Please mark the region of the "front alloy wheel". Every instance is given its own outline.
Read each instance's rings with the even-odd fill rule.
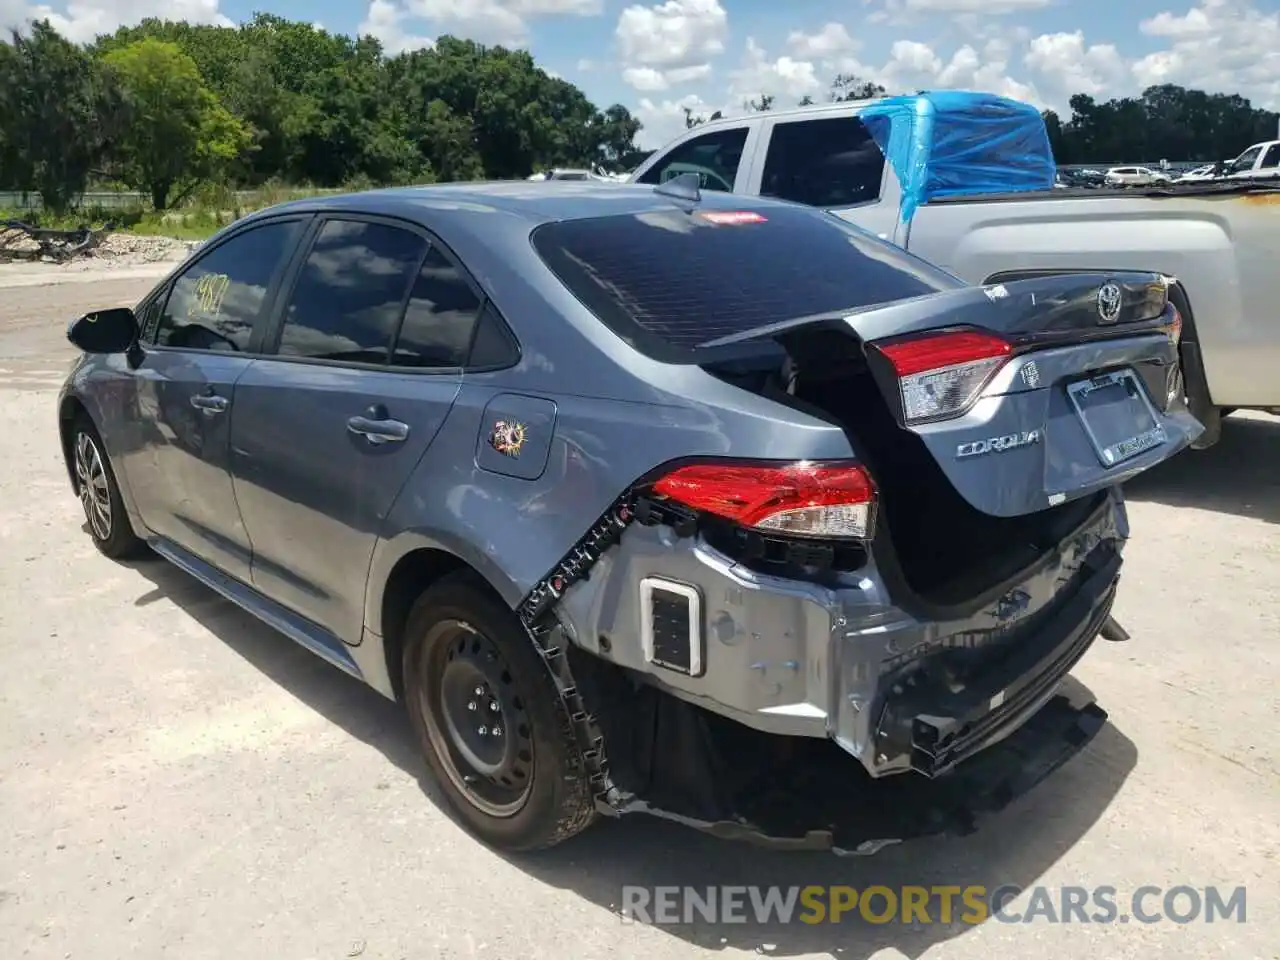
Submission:
[[[99,434],[87,417],[82,417],[74,427],[72,457],[76,488],[93,542],[100,552],[114,559],[120,559],[140,553],[144,544],[135,534],[127,517],[114,473]]]
[[[80,499],[94,539],[100,541],[110,540],[113,516],[110,487],[106,475],[103,458],[92,437],[88,433],[81,431],[76,438],[74,463]]]

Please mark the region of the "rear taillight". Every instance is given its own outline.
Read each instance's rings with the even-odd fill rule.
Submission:
[[[1176,346],[1180,344],[1183,322],[1179,311],[1175,306],[1171,306],[1171,318],[1165,329],[1171,342]]]
[[[967,410],[1012,354],[1012,346],[1002,338],[982,331],[964,330],[935,333],[872,345],[892,366],[898,380],[904,418],[910,423],[938,420],[960,415]]]
[[[869,539],[872,533],[875,485],[862,465],[802,462],[783,464],[695,464],[678,467],[654,483],[654,492],[693,509],[722,517],[756,530],[794,536]]]

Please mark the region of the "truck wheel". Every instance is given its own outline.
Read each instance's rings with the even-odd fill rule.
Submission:
[[[93,542],[100,552],[111,559],[123,559],[141,554],[146,546],[134,533],[121,498],[117,480],[98,431],[87,416],[82,415],[74,422],[72,437],[72,459],[76,488]]]
[[[418,743],[439,785],[468,830],[488,844],[505,851],[526,852],[551,847],[581,832],[595,820],[594,801],[577,744],[552,677],[521,622],[476,575],[466,572],[445,577],[430,587],[416,602],[408,618],[403,660],[405,702]]]

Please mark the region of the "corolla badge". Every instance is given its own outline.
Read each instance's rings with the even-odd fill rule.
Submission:
[[[995,437],[962,443],[957,446],[956,455],[958,459],[972,457],[992,453],[1002,453],[1041,442],[1042,436],[1040,430],[1031,430]]]
[[[489,437],[489,443],[495,450],[504,455],[513,458],[518,458],[527,436],[526,426],[516,421],[499,420],[495,422]]]
[[[1108,281],[1099,287],[1097,294],[1097,308],[1099,316],[1099,322],[1103,324],[1111,324],[1118,321],[1122,307],[1122,292],[1120,286],[1113,281]]]

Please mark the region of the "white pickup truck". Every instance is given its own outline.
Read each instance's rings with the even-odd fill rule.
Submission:
[[[1225,166],[1224,176],[1235,179],[1280,178],[1280,139],[1253,144]]]
[[[932,93],[753,114],[697,125],[655,153],[633,172],[631,181],[657,184],[684,173],[697,172],[703,189],[771,196],[817,206],[894,242],[972,283],[991,283],[1048,274],[1132,269],[1159,272],[1176,279],[1172,295],[1184,319],[1182,354],[1190,409],[1207,428],[1197,447],[1217,442],[1222,414],[1236,408],[1280,412],[1280,184],[1266,180],[1234,179],[1107,189],[1053,189],[1055,165],[1040,115],[1029,105],[982,94]]]

